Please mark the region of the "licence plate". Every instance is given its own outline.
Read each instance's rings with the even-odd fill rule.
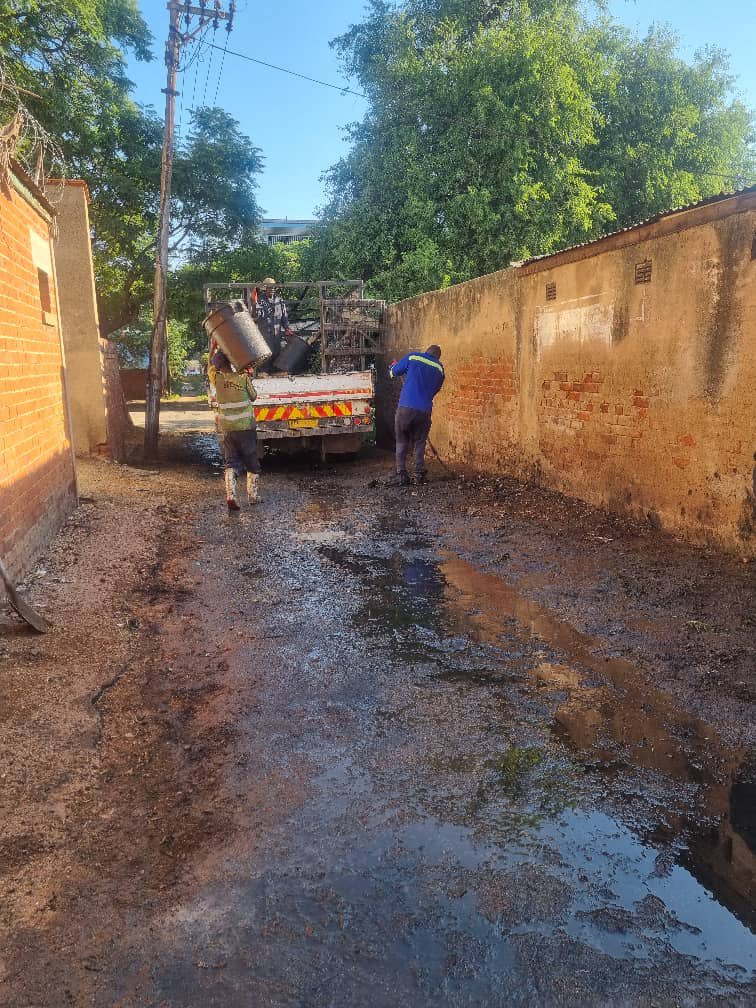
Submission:
[[[310,429],[318,427],[318,419],[296,419],[294,420],[289,420],[289,427],[295,429],[308,428]]]

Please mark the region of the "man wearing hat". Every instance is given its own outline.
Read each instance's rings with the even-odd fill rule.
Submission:
[[[257,454],[257,438],[253,403],[257,394],[247,371],[235,372],[226,354],[218,348],[211,353],[208,370],[208,378],[215,388],[218,411],[216,422],[221,437],[225,469],[225,483],[228,511],[239,511],[237,491],[237,478],[247,472],[248,503],[255,504],[260,500],[259,489],[260,465]]]
[[[273,358],[277,356],[281,349],[281,337],[282,331],[288,338],[292,333],[289,323],[286,306],[282,298],[276,294],[276,280],[270,276],[263,279],[262,288],[257,304],[257,320],[266,342],[271,349]]]

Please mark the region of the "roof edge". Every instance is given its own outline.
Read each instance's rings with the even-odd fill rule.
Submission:
[[[719,219],[730,214],[756,210],[756,185],[735,193],[721,194],[707,198],[691,205],[661,212],[641,222],[596,238],[591,241],[511,264],[522,275],[528,275],[600,254],[606,251],[622,248],[656,237],[660,237]]]

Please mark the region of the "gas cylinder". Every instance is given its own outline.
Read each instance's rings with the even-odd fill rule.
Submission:
[[[273,364],[278,370],[293,374],[301,370],[307,362],[311,348],[309,343],[295,334],[288,336],[287,346],[275,357]]]
[[[271,350],[243,301],[237,300],[216,305],[203,320],[203,325],[209,338],[215,340],[237,370],[259,364],[271,357]]]

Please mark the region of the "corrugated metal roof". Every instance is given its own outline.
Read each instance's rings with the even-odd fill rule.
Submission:
[[[532,257],[521,261],[510,263],[514,267],[519,267],[544,260],[568,252],[592,246],[620,234],[626,233],[650,224],[656,223],[677,214],[686,212],[707,205],[739,197],[749,193],[756,193],[756,185],[707,197],[699,201],[661,212],[627,227],[618,229],[587,242],[581,243],[551,252]]]

